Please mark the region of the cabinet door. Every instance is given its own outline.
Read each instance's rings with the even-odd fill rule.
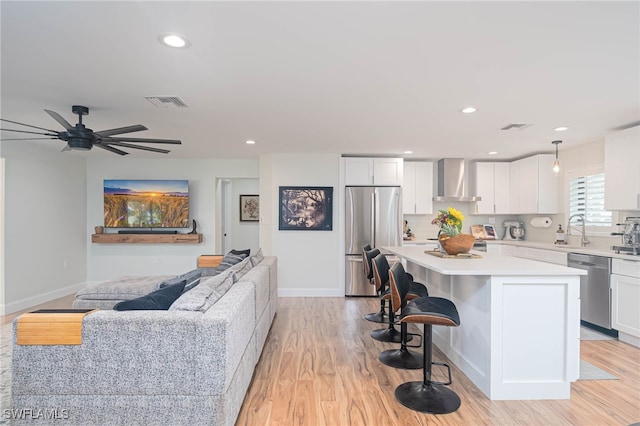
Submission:
[[[415,168],[415,214],[429,214],[433,213],[433,162],[417,162]]]
[[[480,162],[475,164],[475,180],[476,184],[474,194],[481,197],[481,201],[476,202],[476,214],[495,214],[495,199],[494,195],[495,191],[494,166],[495,163],[486,163]]]
[[[403,202],[403,214],[415,214],[416,210],[416,201],[415,197],[416,191],[416,162],[408,162],[404,164],[403,173],[402,198]]]
[[[528,214],[537,212],[538,204],[538,170],[538,159],[536,155],[532,157],[528,157],[517,161],[519,164],[519,189],[518,193],[519,201],[519,209],[518,213]]]
[[[611,317],[612,328],[624,333],[640,338],[640,316],[638,313],[638,307],[640,304],[640,278],[636,278],[613,274],[611,276],[612,300],[612,319]]]
[[[509,191],[510,195],[510,213],[517,214],[521,212],[520,205],[520,161],[515,161],[510,163],[510,171],[509,175],[510,187]]]
[[[499,214],[507,214],[511,213],[510,208],[510,164],[505,162],[501,163],[494,163],[494,213]]]
[[[378,185],[401,186],[403,182],[403,158],[373,158],[373,184]]]
[[[640,210],[640,167],[638,167],[638,158],[640,158],[640,125],[607,136],[605,143],[605,209],[610,210]]]
[[[433,162],[406,162],[403,167],[403,214],[431,214],[433,211]]]
[[[537,156],[538,166],[537,175],[538,179],[537,204],[536,209],[533,213],[553,214],[558,213],[559,202],[558,201],[559,187],[561,183],[560,175],[553,172],[553,164],[556,157],[552,154],[542,154]]]
[[[345,185],[373,185],[374,168],[373,167],[373,159],[369,158],[360,158],[350,157],[345,159]]]

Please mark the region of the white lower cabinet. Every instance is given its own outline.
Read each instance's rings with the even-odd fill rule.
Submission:
[[[612,263],[611,287],[612,295],[612,328],[619,331],[619,339],[626,342],[640,347],[640,262],[613,258]]]

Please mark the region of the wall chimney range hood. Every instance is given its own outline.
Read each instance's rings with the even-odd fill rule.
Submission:
[[[467,195],[465,188],[467,182],[464,159],[442,159],[438,161],[438,195],[434,197],[434,201],[447,202],[472,202],[481,201],[481,196]]]

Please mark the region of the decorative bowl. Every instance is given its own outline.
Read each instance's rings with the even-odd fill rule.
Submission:
[[[447,253],[451,255],[455,255],[469,252],[473,246],[475,242],[475,236],[468,234],[458,234],[458,235],[451,237],[440,235],[439,241],[442,247]]]

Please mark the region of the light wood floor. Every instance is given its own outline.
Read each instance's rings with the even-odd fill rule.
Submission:
[[[462,405],[455,413],[436,416],[413,412],[395,401],[394,388],[401,383],[421,379],[421,370],[396,370],[378,362],[378,352],[397,346],[377,341],[369,337],[369,332],[381,326],[362,319],[366,313],[376,311],[379,304],[374,298],[280,298],[277,314],[237,421],[237,425],[325,425],[329,426],[358,425],[366,426],[387,425],[586,425],[629,425],[640,421],[640,349],[617,341],[581,341],[581,358],[616,376],[619,380],[578,381],[572,385],[571,399],[555,401],[490,401],[458,370],[452,366],[453,380],[451,387],[461,397]],[[71,307],[73,295],[29,309]],[[3,325],[15,318],[15,314],[2,317]],[[443,354],[435,349],[434,360],[443,360]]]

